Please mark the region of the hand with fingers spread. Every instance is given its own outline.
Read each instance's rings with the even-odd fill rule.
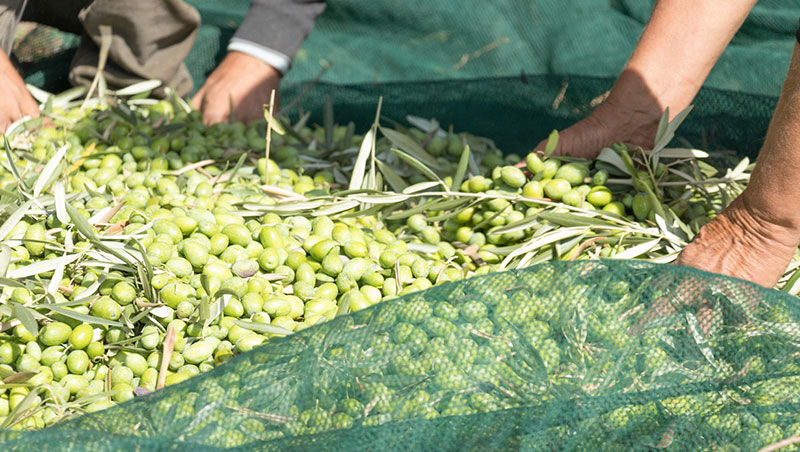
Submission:
[[[269,104],[272,90],[277,90],[281,75],[278,71],[271,66],[254,57],[241,52],[231,51],[209,77],[192,99],[192,106],[203,113],[203,122],[207,125],[227,121],[231,115],[231,106],[233,110],[233,120],[248,123],[264,117],[263,106]]]
[[[657,3],[647,27],[631,58],[604,102],[590,116],[561,132],[556,154],[594,159],[602,149],[619,140],[635,147],[652,148],[659,120],[668,107],[672,118],[689,106],[717,60],[757,0],[662,0]],[[537,145],[536,150],[544,150],[546,140]]]
[[[567,155],[590,159],[596,157],[604,147],[608,147],[615,142],[623,142],[632,147],[652,148],[659,122],[663,112],[661,105],[655,100],[639,75],[626,69],[621,75],[608,97],[591,115],[559,133],[559,140],[555,155]],[[548,140],[544,139],[536,146],[535,151],[544,151]]]
[[[617,140],[647,148],[652,146],[660,118],[668,107],[673,117],[689,105],[717,60],[757,0],[660,0],[642,37],[630,60],[603,104],[587,118],[560,133],[555,153],[591,158]],[[796,48],[782,94],[748,188],[723,212],[703,228],[695,239],[681,254],[676,263],[748,280],[767,287],[773,287],[785,271],[800,241],[800,210],[795,205],[800,196],[800,43]],[[544,149],[544,141],[536,149]]]
[[[4,132],[13,122],[25,116],[38,117],[40,113],[38,105],[28,91],[22,78],[17,72],[6,54],[0,51],[0,132]]]

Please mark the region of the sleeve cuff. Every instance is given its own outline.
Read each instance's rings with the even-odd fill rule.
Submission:
[[[247,54],[262,61],[271,66],[283,75],[289,70],[291,63],[291,58],[282,53],[259,44],[239,38],[234,37],[229,43],[227,47],[227,51],[235,51]]]

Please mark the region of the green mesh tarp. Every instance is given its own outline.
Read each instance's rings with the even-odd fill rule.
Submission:
[[[2,450],[600,450],[753,450],[800,433],[800,366],[798,350],[800,311],[795,298],[743,282],[678,267],[631,262],[556,263],[475,278],[403,297],[266,344],[189,381],[98,413],[77,417],[40,432],[3,432],[0,436]],[[373,119],[378,96],[384,96],[383,115],[400,120],[407,114],[438,118],[442,124],[493,138],[507,152],[523,153],[553,128],[561,128],[586,115],[599,101],[628,57],[650,12],[653,1],[550,0],[477,2],[332,0],[281,86],[285,106],[297,98],[304,109],[319,114],[326,95],[332,97],[337,122],[354,121],[362,127]],[[765,131],[789,60],[800,5],[794,0],[761,0],[713,72],[680,133],[695,145],[755,156]],[[246,2],[195,1],[205,21],[188,62],[197,87],[224,54],[225,45],[246,9]],[[69,62],[69,48],[29,68],[27,80],[55,91],[65,88],[65,73],[54,72],[53,61]]]
[[[284,105],[295,99],[318,120],[326,96],[332,97],[338,117],[365,126],[373,119],[378,96],[383,95],[386,115],[401,120],[407,113],[437,118],[444,124],[493,138],[506,152],[523,153],[554,128],[562,128],[587,115],[607,91],[631,53],[656,0],[513,0],[452,2],[441,0],[377,1],[331,0],[282,83]],[[759,148],[791,57],[800,4],[795,0],[763,0],[759,2],[710,75],[681,134],[694,145],[715,149],[730,149],[752,156]],[[226,45],[248,7],[248,0],[225,1],[190,0],[200,11],[204,22],[187,62],[197,89],[224,54]],[[72,51],[66,47],[61,53],[27,67],[27,81],[55,92],[66,88],[66,68]]]
[[[271,342],[190,380],[106,410],[78,417],[38,432],[0,432],[0,444],[5,451],[42,450],[197,450],[311,450],[512,450],[535,451],[566,450],[754,450],[800,433],[800,344],[800,307],[796,298],[744,282],[682,267],[623,261],[558,262],[478,277],[404,296]]]
[[[384,95],[384,114],[399,120],[407,114],[436,117],[441,123],[493,138],[503,150],[523,155],[555,128],[563,128],[586,116],[606,93],[630,55],[656,1],[630,0],[584,0],[564,2],[559,0],[464,2],[414,0],[402,2],[342,0],[330,2],[284,81],[284,99],[290,99],[307,89],[296,83],[314,79],[327,64],[320,83],[302,104],[308,111],[321,112],[325,96],[330,95],[339,114],[366,127],[373,118],[377,96]],[[742,155],[754,156],[761,144],[790,60],[800,6],[795,0],[763,0],[759,2],[710,75],[681,134],[695,146],[738,151]]]

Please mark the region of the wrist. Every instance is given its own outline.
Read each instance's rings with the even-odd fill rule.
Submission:
[[[281,52],[254,42],[234,37],[227,46],[228,53],[236,53],[246,55],[268,65],[282,75],[289,70],[292,61],[290,57]]]
[[[660,103],[655,99],[652,93],[638,74],[626,70],[621,73],[607,98],[585,121],[592,123],[593,128],[605,131],[612,135],[619,135],[612,138],[616,140],[631,133],[637,133],[645,138],[646,146],[651,145],[664,110]]]
[[[774,203],[766,202],[757,191],[748,188],[728,207],[724,213],[737,228],[763,241],[770,240],[794,248],[800,243],[800,218],[792,207],[793,203],[788,203],[785,209],[776,207]]]
[[[282,73],[274,67],[257,58],[245,53],[237,51],[229,51],[220,66],[224,65],[229,66],[233,69],[247,73],[254,74],[259,74],[263,79],[272,78],[282,78]]]

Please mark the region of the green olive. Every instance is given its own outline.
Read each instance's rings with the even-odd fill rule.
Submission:
[[[259,269],[260,265],[257,261],[250,259],[239,259],[233,263],[232,268],[233,273],[242,278],[248,278],[254,275]]]
[[[119,366],[112,368],[109,373],[112,386],[113,387],[119,384],[130,384],[132,381],[134,376],[133,371],[129,368],[123,365],[119,365]]]
[[[165,263],[167,269],[178,278],[183,278],[189,276],[193,273],[192,264],[187,260],[183,258],[179,257],[174,257]]]
[[[206,340],[203,340],[196,342],[183,351],[183,357],[185,361],[191,364],[198,364],[210,358],[214,352],[215,346],[213,343]]]
[[[564,204],[576,207],[582,207],[583,203],[583,196],[578,190],[572,189],[567,192],[563,194],[561,200]]]
[[[625,216],[625,206],[621,202],[615,201],[605,205],[602,209],[603,211],[610,212],[616,214],[620,216]]]
[[[641,221],[645,220],[648,216],[651,210],[650,202],[646,195],[642,193],[639,193],[634,196],[632,205],[632,209],[635,216],[637,220]]]
[[[85,349],[91,342],[93,338],[94,332],[92,326],[85,323],[80,325],[73,329],[69,337],[69,342],[72,347],[79,350]]]
[[[165,379],[165,386],[171,386],[177,384],[184,381],[191,377],[185,373],[174,373],[169,375]]]
[[[586,196],[586,200],[594,206],[600,208],[605,206],[612,201],[612,193],[606,187],[602,186],[594,186],[591,190]]]
[[[240,300],[247,292],[247,284],[245,280],[237,276],[232,276],[232,277],[225,279],[220,286],[220,289],[227,289],[233,291],[237,296]]]
[[[545,184],[544,189],[544,193],[546,196],[554,201],[560,201],[565,194],[571,190],[571,186],[569,182],[563,179],[552,179]]]
[[[126,367],[130,369],[135,377],[141,377],[145,371],[148,367],[146,360],[143,356],[137,353],[126,353],[124,362]]]
[[[229,245],[230,241],[227,235],[222,233],[215,233],[209,238],[210,246],[209,253],[216,256],[220,255]]]
[[[44,226],[39,223],[34,223],[25,231],[24,238],[24,244],[25,246],[32,256],[39,256],[43,254],[45,247],[46,231]]]
[[[528,181],[523,187],[522,193],[524,197],[535,198],[540,198],[544,197],[544,193],[542,185],[539,181]]]
[[[543,165],[539,179],[542,180],[550,179],[554,178],[561,164],[559,160],[551,158],[543,162]]]
[[[209,242],[209,248],[207,248],[201,243],[195,240],[188,240],[184,242],[183,250],[183,254],[187,261],[195,268],[201,268],[209,262],[210,239]]]
[[[559,167],[554,176],[555,179],[563,179],[570,183],[573,186],[577,186],[583,184],[585,179],[588,175],[589,170],[586,166],[576,163],[568,163]]]
[[[244,308],[242,304],[237,298],[232,298],[226,302],[223,311],[225,315],[238,318],[242,316],[244,312]]]
[[[131,303],[136,297],[136,290],[131,284],[126,281],[122,281],[114,284],[111,294],[114,300],[115,300],[121,305],[127,305]]]
[[[133,388],[130,384],[126,383],[119,383],[113,385],[114,394],[112,395],[112,399],[116,402],[120,403],[125,402],[134,398]]]
[[[82,389],[88,387],[89,381],[83,375],[75,374],[64,375],[60,380],[61,385],[71,394],[76,394]]]
[[[105,351],[104,343],[99,342],[91,342],[86,348],[87,353],[90,358],[93,359],[104,355]]]
[[[526,178],[524,174],[521,170],[513,166],[507,166],[502,168],[500,172],[502,181],[507,185],[513,188],[519,188],[526,184]]]
[[[147,247],[147,252],[148,256],[156,259],[162,263],[167,262],[171,257],[173,253],[172,246],[171,246],[160,241],[155,241]]]
[[[174,218],[173,222],[181,231],[184,236],[188,236],[198,228],[198,222],[194,218],[187,216],[179,216]]]
[[[251,232],[243,225],[235,223],[231,223],[223,227],[221,232],[228,237],[230,243],[235,245],[246,246],[252,241]]]
[[[261,312],[263,304],[263,300],[262,296],[258,293],[249,292],[244,295],[241,302],[244,312],[247,316],[251,316],[256,313]]]
[[[39,334],[39,340],[46,346],[50,346],[59,345],[67,341],[72,333],[70,326],[62,322],[55,322],[44,326]]]
[[[193,298],[196,294],[196,290],[190,285],[183,283],[170,283],[160,290],[159,294],[162,301],[174,310],[181,301],[186,301],[190,298]]]
[[[147,350],[152,350],[156,348],[161,339],[160,334],[158,330],[155,326],[151,325],[147,325],[142,329],[141,336],[139,341],[139,345],[143,348]]]
[[[118,320],[122,314],[122,309],[118,303],[110,297],[104,296],[96,300],[91,307],[91,315],[108,320]]]
[[[77,374],[84,374],[88,369],[90,362],[89,357],[85,351],[81,350],[74,350],[68,354],[66,363],[70,373]]]
[[[248,352],[257,346],[262,344],[266,339],[265,337],[254,333],[251,333],[244,336],[237,341],[236,346],[236,351],[240,353]]]
[[[538,154],[534,152],[532,152],[527,155],[526,160],[526,167],[531,174],[536,174],[544,170],[544,164]]]

